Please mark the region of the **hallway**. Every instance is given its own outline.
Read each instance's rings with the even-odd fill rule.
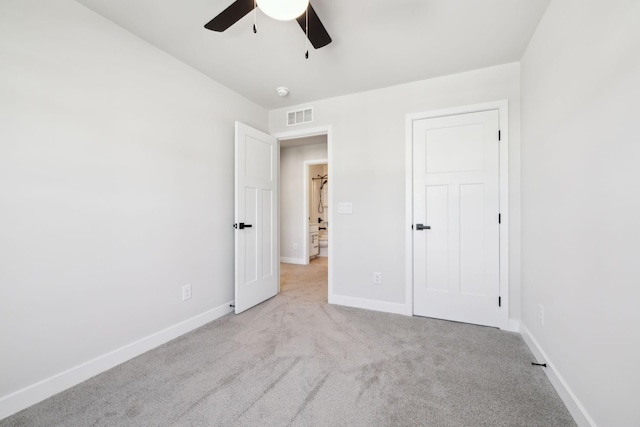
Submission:
[[[281,263],[281,276],[280,280],[281,286],[281,294],[286,294],[290,293],[298,295],[305,295],[311,303],[311,301],[327,303],[328,287],[328,257],[316,257],[310,261],[310,265],[299,265],[295,264]]]

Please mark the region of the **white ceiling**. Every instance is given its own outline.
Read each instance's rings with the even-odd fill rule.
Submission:
[[[296,22],[279,22],[258,13],[258,34],[252,32],[253,17],[250,13],[222,34],[207,30],[202,27],[235,0],[76,0],[168,53],[267,109],[306,103],[316,100],[517,61],[521,56],[550,0],[310,0],[334,42],[316,51],[310,45],[310,58],[305,60],[305,36]],[[274,90],[280,85],[291,89],[288,97],[280,98]]]

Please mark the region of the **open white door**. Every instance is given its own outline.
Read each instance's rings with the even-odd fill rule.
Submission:
[[[276,295],[279,288],[278,222],[278,160],[277,139],[237,121],[235,127],[235,303],[235,314],[240,313]]]

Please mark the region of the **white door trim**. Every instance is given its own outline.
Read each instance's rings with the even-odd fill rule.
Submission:
[[[406,312],[413,316],[413,235],[412,231],[413,219],[413,122],[418,120],[484,111],[497,110],[499,115],[499,127],[501,134],[501,140],[499,146],[499,207],[501,215],[500,234],[500,253],[499,257],[500,267],[500,293],[502,305],[499,321],[500,329],[509,330],[509,309],[510,305],[509,292],[509,245],[508,178],[508,100],[503,100],[486,103],[464,106],[406,115],[405,128],[405,158],[406,178],[405,185],[406,191],[405,230],[405,290]]]
[[[281,140],[295,139],[320,135],[326,135],[327,139],[327,153],[328,173],[335,184],[335,178],[333,175],[333,157],[332,126],[330,125],[312,128],[308,128],[277,133],[271,134],[278,139],[278,152],[279,152]],[[335,300],[333,290],[333,268],[334,262],[332,249],[335,241],[333,231],[335,227],[331,226],[333,223],[333,211],[334,207],[333,198],[333,189],[336,185],[329,185],[328,192],[328,203],[329,209],[327,219],[329,224],[328,231],[328,303],[333,304]],[[305,254],[308,261],[308,240],[307,243],[303,248],[303,254]],[[302,234],[308,239],[308,225],[305,221],[307,229],[306,234]],[[308,202],[306,209],[308,214]],[[308,168],[306,173],[308,174]]]

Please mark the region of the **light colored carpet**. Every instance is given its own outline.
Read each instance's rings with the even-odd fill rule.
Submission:
[[[405,426],[573,426],[573,420],[540,368],[531,366],[532,356],[519,335],[495,329],[423,318],[387,314],[327,304],[326,259],[320,258],[307,267],[282,264],[282,292],[276,297],[240,315],[230,314],[0,422],[0,426]]]

